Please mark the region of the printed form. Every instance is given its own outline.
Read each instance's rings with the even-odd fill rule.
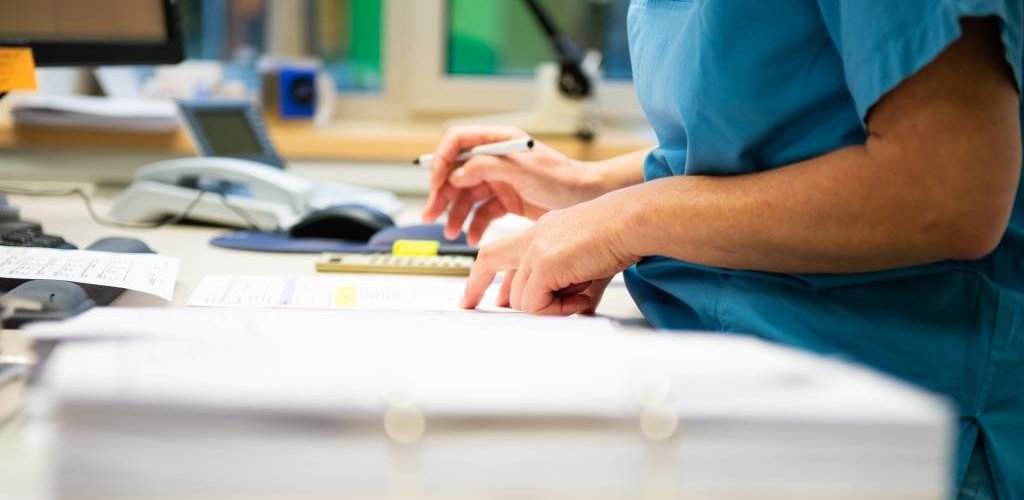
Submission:
[[[421,311],[458,311],[466,280],[460,277],[341,274],[310,276],[253,276],[211,275],[203,278],[188,301],[187,306],[259,308],[276,307],[318,309],[355,309]],[[481,306],[492,306],[498,289],[492,285]],[[480,309],[507,310],[494,307],[483,307]]]
[[[42,279],[69,281],[77,283],[116,287],[153,295],[168,300],[172,298],[179,266],[179,258],[153,254],[135,254],[80,250],[10,247],[0,247],[0,278],[29,280]]]

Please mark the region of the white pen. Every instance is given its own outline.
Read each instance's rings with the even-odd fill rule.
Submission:
[[[484,155],[505,155],[524,152],[530,150],[534,145],[534,140],[531,138],[524,138],[481,145],[462,152],[456,157],[455,162],[460,163],[466,161],[475,156]],[[434,154],[424,154],[413,160],[414,164],[419,165],[424,168],[430,168],[434,158]]]

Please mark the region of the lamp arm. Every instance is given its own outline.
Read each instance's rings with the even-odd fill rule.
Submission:
[[[581,98],[588,97],[592,91],[592,83],[581,67],[582,59],[582,53],[570,37],[559,30],[549,12],[536,0],[523,0],[546,36],[559,61],[560,67],[559,88],[564,95],[574,98]]]

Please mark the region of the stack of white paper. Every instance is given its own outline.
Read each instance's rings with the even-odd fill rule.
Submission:
[[[168,301],[172,299],[180,261],[177,257],[156,254],[107,252],[103,251],[56,249],[32,247],[0,247],[0,278],[20,280],[49,279],[122,288],[157,296]]]
[[[174,103],[168,100],[159,100],[136,98],[111,98],[91,96],[68,96],[35,94],[23,97],[13,104],[11,112],[16,124],[25,125],[60,126],[111,129],[145,132],[169,132],[177,130],[180,123]]]
[[[858,368],[739,337],[620,332],[609,321],[586,318],[557,319],[483,313],[235,310],[97,310],[67,324],[45,326],[32,334],[46,338],[85,339],[116,333],[121,340],[65,342],[49,361],[39,390],[53,399],[58,436],[53,479],[58,498],[712,498],[945,498],[948,479],[952,419],[945,402]]]

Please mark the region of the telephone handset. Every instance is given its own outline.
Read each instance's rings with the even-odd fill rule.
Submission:
[[[355,203],[369,205],[393,216],[403,208],[396,196],[389,192],[342,184],[317,183],[288,174],[265,133],[257,109],[248,102],[209,102],[197,103],[181,102],[179,106],[190,137],[202,156],[162,161],[137,169],[132,185],[116,199],[110,215],[117,220],[134,221],[150,221],[177,214],[193,204],[188,218],[230,226],[245,227],[248,222],[240,217],[236,210],[245,212],[248,218],[265,230],[288,229],[309,212],[334,205]],[[218,198],[222,195],[230,199],[231,207]]]

